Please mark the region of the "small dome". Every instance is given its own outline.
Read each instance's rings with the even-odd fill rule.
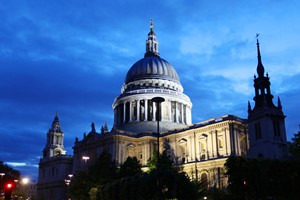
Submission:
[[[173,81],[173,82],[180,83],[180,81],[177,73],[175,69],[167,61],[163,59],[158,56],[152,55],[154,56],[146,56],[138,61],[131,67],[126,76],[125,80],[125,84],[129,83],[130,82],[145,79],[157,79]]]

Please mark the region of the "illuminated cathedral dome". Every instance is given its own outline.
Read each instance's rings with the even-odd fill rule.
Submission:
[[[115,114],[114,128],[137,133],[156,132],[156,118],[155,114],[156,110],[156,105],[152,102],[152,98],[157,97],[162,97],[166,100],[162,104],[162,131],[172,130],[172,129],[184,127],[191,124],[191,109],[192,105],[188,96],[183,93],[183,89],[178,75],[174,67],[168,62],[160,57],[158,50],[158,43],[156,39],[156,35],[153,29],[153,24],[151,19],[150,24],[150,31],[148,34],[148,38],[146,41],[146,51],[143,58],[137,61],[129,70],[127,74],[119,96],[114,101],[113,107]]]
[[[157,56],[151,55],[153,56],[146,56],[135,63],[130,69],[127,74],[125,81],[126,84],[130,82],[145,79],[160,79],[167,80],[179,83],[179,79],[178,75],[176,71],[172,66],[172,65],[165,60]]]

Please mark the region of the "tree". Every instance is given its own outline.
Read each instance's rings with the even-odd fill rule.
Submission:
[[[290,152],[293,156],[294,158],[299,160],[300,158],[300,131],[297,132],[299,133],[294,134],[294,138],[293,136],[292,141],[290,148]]]
[[[130,177],[137,175],[138,175],[142,174],[141,165],[137,159],[136,157],[128,157],[125,162],[121,165],[119,172],[119,178]]]
[[[153,178],[153,177],[157,178],[159,190],[157,190],[161,193],[156,194],[162,197],[162,199],[199,199],[202,193],[202,191],[200,183],[196,181],[191,181],[185,172],[182,171],[179,167],[174,164],[172,156],[166,151],[163,151],[163,153],[159,155],[159,160],[157,152],[148,162],[149,172],[148,171],[149,176]]]
[[[116,163],[111,160],[111,155],[105,152],[103,152],[99,157],[94,165],[90,166],[88,170],[86,171],[80,171],[76,172],[73,178],[69,189],[71,196],[75,199],[86,200],[84,199],[96,198],[93,196],[95,196],[99,188],[117,178],[117,168],[115,164]]]
[[[4,163],[3,161],[0,161],[0,173],[3,173],[0,178],[0,193],[2,193],[7,185],[8,183],[12,183],[12,190],[14,191],[9,191],[15,193],[20,193],[20,192],[15,190],[15,184],[14,180],[20,180],[20,172],[5,164]]]
[[[228,191],[232,197],[229,199],[245,199],[246,197],[249,199],[266,199],[269,197],[276,197],[276,199],[298,199],[300,194],[299,188],[300,188],[299,180],[300,176],[300,162],[292,160],[283,160],[285,161],[275,160],[251,159],[247,158],[234,156],[230,156],[225,163],[225,167],[227,168],[228,182]]]

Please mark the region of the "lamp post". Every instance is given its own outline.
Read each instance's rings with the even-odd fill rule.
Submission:
[[[22,178],[21,182],[23,185],[24,190],[26,197],[26,199],[30,199],[29,191],[29,187],[28,189],[30,180],[28,177],[24,177],[26,178]]]
[[[71,200],[69,192],[69,185],[71,184],[71,180],[73,176],[73,174],[70,174],[68,175],[69,179],[65,179],[65,183],[67,187],[66,190],[67,188],[67,193],[66,191],[67,195],[67,200]]]
[[[0,173],[1,178],[0,185],[0,196],[2,193],[3,185],[2,181],[3,177],[5,174],[6,173]]]
[[[87,166],[87,161],[91,158],[88,156],[82,156],[82,160],[84,160],[84,166],[81,166],[83,167],[81,168],[86,170]]]
[[[161,103],[165,101],[165,99],[161,97],[156,97],[152,98],[152,101],[156,103],[156,112],[157,130],[157,146],[158,150],[157,161],[157,199],[160,200],[161,198],[160,182],[159,173],[160,160],[159,141],[160,134],[159,127],[159,120],[160,122],[162,117],[161,112]]]

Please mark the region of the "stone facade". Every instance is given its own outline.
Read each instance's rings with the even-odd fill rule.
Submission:
[[[57,113],[51,126],[47,134],[46,146],[43,151],[43,156],[40,160],[39,165],[39,170],[37,188],[37,199],[42,200],[62,200],[67,199],[67,186],[65,180],[72,172],[73,156],[67,155],[63,145],[63,140],[64,134],[60,126],[59,118]]]
[[[209,187],[224,188],[227,184],[227,178],[225,174],[224,164],[230,155],[258,157],[262,155],[267,158],[284,159],[287,152],[284,119],[280,99],[277,108],[272,102],[273,97],[270,91],[270,84],[268,76],[264,76],[264,69],[262,65],[258,45],[258,78],[255,77],[255,106],[252,110],[249,102],[248,109],[248,120],[232,115],[226,115],[193,124],[191,112],[192,104],[189,97],[185,94],[178,75],[172,65],[160,57],[158,50],[158,42],[151,22],[146,45],[146,51],[144,57],[135,63],[129,70],[127,74],[119,96],[114,101],[112,107],[114,111],[114,127],[109,131],[106,124],[98,133],[93,122],[91,126],[91,131],[80,140],[76,137],[74,147],[73,158],[66,156],[62,145],[63,133],[60,129],[57,115],[47,135],[47,144],[43,152],[43,157],[40,162],[38,191],[42,199],[63,199],[63,193],[67,191],[63,181],[69,174],[81,170],[85,170],[96,161],[100,154],[105,151],[111,154],[117,165],[121,165],[129,156],[138,158],[145,170],[147,162],[157,148],[161,152],[166,148],[173,156],[174,162],[184,170],[190,177],[203,181]],[[163,98],[164,102],[158,103],[154,102],[155,97]],[[54,197],[53,191],[59,191],[54,195],[61,195]]]

